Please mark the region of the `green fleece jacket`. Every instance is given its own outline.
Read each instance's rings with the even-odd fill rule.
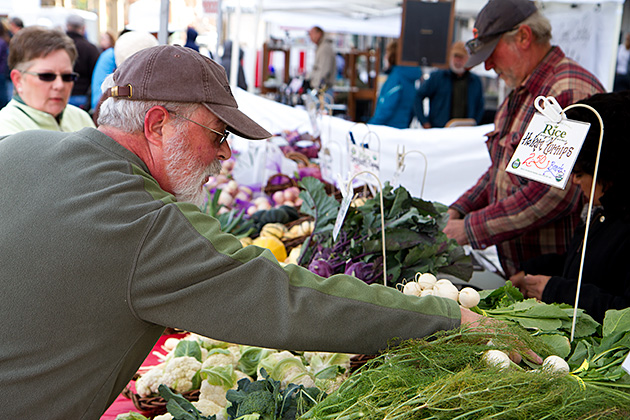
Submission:
[[[59,119],[48,113],[33,108],[14,98],[5,107],[0,110],[0,135],[5,135],[14,134],[22,131],[38,129],[67,132],[77,131],[83,128],[90,127],[95,127],[94,123],[90,115],[81,109],[72,105],[67,105]]]
[[[0,139],[0,176],[3,192],[0,196],[0,287],[0,380],[2,417],[16,419],[99,419],[137,370],[167,325],[228,342],[291,350],[312,350],[370,354],[386,347],[388,339],[417,337],[460,326],[460,309],[455,301],[435,297],[415,298],[381,285],[368,285],[353,277],[338,274],[325,280],[296,265],[280,266],[269,250],[251,246],[243,248],[236,237],[221,232],[219,222],[162,190],[140,158],[97,130],[88,128],[75,133],[28,131]]]

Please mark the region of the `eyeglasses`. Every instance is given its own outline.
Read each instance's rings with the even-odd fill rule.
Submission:
[[[63,82],[74,82],[78,80],[79,74],[75,72],[61,74],[49,72],[42,73],[26,71],[21,72],[31,75],[37,76],[41,81],[46,82],[52,82],[56,80],[57,76],[60,76]]]
[[[193,123],[206,129],[207,129],[220,136],[219,145],[220,145],[226,140],[230,133],[230,132],[226,130],[222,133],[216,130],[206,126],[193,120],[188,118],[173,111],[167,109],[167,111],[177,117],[179,117],[185,120]]]

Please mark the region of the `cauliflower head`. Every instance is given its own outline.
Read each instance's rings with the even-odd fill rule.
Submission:
[[[135,384],[136,392],[139,395],[143,397],[158,393],[158,387],[161,383],[161,378],[163,374],[165,363],[162,363],[149,370],[139,377]]]
[[[176,357],[168,361],[164,367],[164,371],[160,380],[161,383],[180,393],[188,391],[193,387],[193,376],[201,369],[202,365],[196,358],[188,356],[183,356],[181,357]]]

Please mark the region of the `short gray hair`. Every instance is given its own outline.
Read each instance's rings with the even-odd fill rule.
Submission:
[[[147,112],[154,106],[162,106],[170,110],[186,116],[191,115],[202,104],[196,103],[156,101],[148,101],[117,99],[109,97],[100,104],[97,124],[114,127],[128,133],[141,133],[144,129],[144,120]],[[110,73],[101,86],[103,93],[114,86],[113,77]],[[179,120],[176,124],[182,123]]]
[[[506,33],[504,36],[509,41],[513,40],[520,26],[525,25],[529,26],[537,44],[546,44],[550,43],[552,36],[552,29],[550,21],[539,11],[536,11],[518,25],[518,28]]]

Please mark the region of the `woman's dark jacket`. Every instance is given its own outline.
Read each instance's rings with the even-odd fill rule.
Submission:
[[[582,308],[597,321],[602,321],[608,309],[622,309],[630,306],[630,224],[629,199],[623,191],[614,191],[614,186],[600,199],[604,209],[598,209],[591,218],[591,228],[589,232],[578,308]],[[549,302],[574,304],[584,236],[584,225],[577,228],[569,248],[565,255],[548,254],[522,264],[524,271],[529,274],[537,274],[552,275],[543,292],[542,301]]]

